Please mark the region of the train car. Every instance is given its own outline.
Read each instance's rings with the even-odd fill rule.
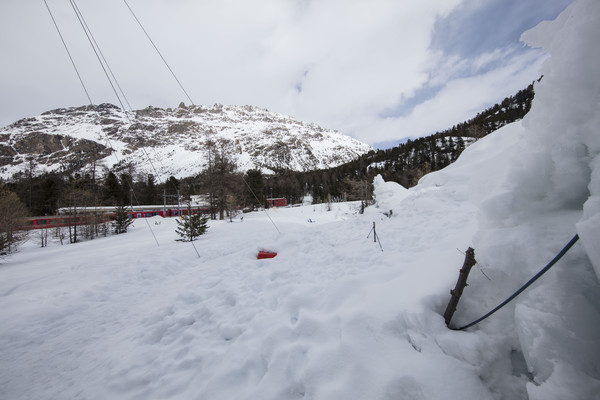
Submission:
[[[44,229],[73,226],[78,225],[89,225],[95,223],[101,223],[108,222],[114,219],[115,211],[115,207],[81,207],[76,209],[77,215],[73,217],[73,209],[63,208],[59,210],[59,215],[53,216],[30,217],[23,220],[23,229]],[[129,219],[135,219],[148,218],[158,216],[166,218],[171,217],[177,217],[188,213],[188,208],[167,208],[163,206],[135,206],[128,208],[127,212]],[[192,213],[196,214],[210,212],[207,207],[198,206],[192,208]]]
[[[113,216],[106,214],[95,215],[91,214],[82,214],[77,216],[64,216],[66,215],[56,216],[28,217],[23,220],[23,229],[44,229],[66,227],[80,225],[89,225],[93,223],[101,223],[108,222],[114,218]]]

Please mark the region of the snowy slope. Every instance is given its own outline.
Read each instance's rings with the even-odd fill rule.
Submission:
[[[454,165],[425,177],[410,191],[376,178],[375,193],[378,204],[359,216],[357,203],[314,205],[247,214],[231,223],[216,221],[195,245],[176,242],[174,219],[139,220],[128,234],[73,245],[38,248],[36,236],[0,266],[0,398],[15,399],[83,398],[88,399],[513,399],[552,400],[600,398],[600,288],[598,281],[598,197],[600,192],[599,99],[600,78],[595,70],[599,57],[600,4],[592,0],[578,0],[556,20],[526,35],[552,51],[531,112],[522,122],[506,126],[469,147]],[[477,260],[452,325],[466,324],[494,307],[543,267],[577,231],[582,237],[560,262],[511,304],[482,323],[463,332],[446,329],[442,315],[464,258],[460,252],[474,246]],[[263,248],[279,252],[275,259],[255,260],[257,251]],[[380,243],[372,241],[373,221]],[[554,106],[564,106],[568,112],[555,113]]]

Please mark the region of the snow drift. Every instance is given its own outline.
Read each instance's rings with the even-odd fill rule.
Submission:
[[[189,244],[175,242],[175,220],[138,221],[128,234],[72,245],[36,249],[34,239],[0,267],[0,397],[14,399],[84,398],[89,399],[465,399],[599,399],[600,387],[600,288],[598,281],[598,220],[600,216],[599,87],[600,2],[585,0],[574,2],[555,22],[545,23],[524,35],[524,39],[551,51],[530,114],[521,122],[507,126],[469,147],[452,166],[423,178],[417,187],[407,190],[376,180],[376,195],[381,204],[358,215],[359,204],[308,205],[249,214],[233,223],[215,222],[196,245],[200,258]],[[502,301],[547,263],[576,232],[582,238],[554,268],[513,302],[486,321],[466,331],[448,330],[442,316],[468,245],[474,247],[477,262],[452,324],[469,323]],[[260,248],[278,252],[276,259],[256,260]],[[366,237],[375,220],[381,248]],[[157,247],[148,229],[152,229],[161,246]],[[382,213],[393,209],[391,219]]]

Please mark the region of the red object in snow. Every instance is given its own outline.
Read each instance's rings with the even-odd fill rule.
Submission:
[[[260,250],[257,256],[257,259],[263,259],[270,258],[274,258],[278,254],[275,252]]]

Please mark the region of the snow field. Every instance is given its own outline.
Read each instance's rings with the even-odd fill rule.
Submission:
[[[425,347],[435,347],[441,362],[450,363],[424,330],[446,331],[439,313],[441,301],[434,293],[421,302],[416,293],[429,290],[427,274],[398,262],[398,252],[388,253],[387,248],[404,248],[401,258],[418,260],[414,253],[422,250],[389,240],[384,252],[367,236],[376,217],[381,240],[389,235],[394,222],[375,210],[361,219],[356,214],[359,204],[320,205],[269,211],[283,233],[279,235],[264,214],[246,214],[243,222],[217,223],[196,243],[199,259],[190,244],[175,242],[175,220],[157,218],[148,220],[161,246],[157,247],[144,221],[136,221],[133,231],[123,235],[68,246],[39,249],[31,246],[14,256],[15,265],[4,266],[4,274],[21,283],[10,286],[11,279],[3,280],[2,297],[8,321],[2,336],[5,350],[2,375],[10,378],[2,388],[8,395],[101,398],[237,398],[243,393],[246,398],[326,398],[342,391],[361,397],[377,391],[382,399],[399,393],[403,381],[416,394],[437,396],[449,390],[429,387],[406,361],[407,351],[419,353]],[[263,247],[280,252],[274,260],[255,260],[256,252]],[[426,269],[435,270],[441,261],[439,255],[431,255]],[[403,379],[396,368],[372,374],[390,363],[405,371]],[[461,256],[453,247],[449,254],[460,262]],[[457,371],[463,382],[471,373]]]

